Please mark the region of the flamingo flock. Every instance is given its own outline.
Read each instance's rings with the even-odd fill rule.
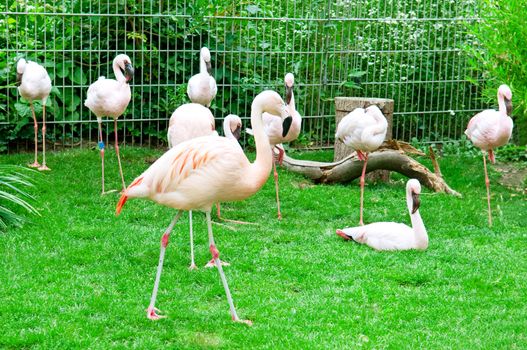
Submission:
[[[116,215],[120,214],[128,199],[145,198],[175,210],[173,218],[161,237],[159,260],[149,305],[146,312],[147,319],[156,320],[165,317],[155,305],[170,236],[184,211],[189,211],[189,233],[191,258],[190,269],[195,269],[192,220],[192,210],[205,211],[210,251],[212,259],[207,265],[216,267],[222,282],[233,321],[252,325],[251,321],[238,316],[223,268],[227,264],[220,259],[220,252],[213,236],[211,213],[213,205],[217,205],[217,215],[220,219],[220,203],[245,200],[259,191],[266,182],[272,169],[274,176],[278,219],[282,219],[280,205],[278,175],[275,164],[281,164],[285,152],[283,144],[297,139],[301,130],[302,118],[296,109],[293,87],[295,75],[288,73],[284,76],[285,100],[275,91],[265,90],[255,97],[251,106],[251,128],[246,130],[255,137],[256,159],[251,164],[239,143],[242,121],[238,116],[231,114],[224,118],[223,125],[224,136],[218,136],[214,116],[209,108],[217,93],[217,86],[212,71],[211,52],[204,46],[200,51],[200,72],[189,79],[187,93],[191,102],[178,107],[169,119],[167,134],[169,149],[147,169],[126,187],[118,146],[117,120],[125,111],[131,99],[130,81],[134,74],[131,58],[124,54],[117,55],[112,63],[115,79],[100,78],[89,86],[85,105],[97,117],[99,146],[101,161],[102,194],[106,194],[104,172],[104,145],[102,127],[103,118],[114,118],[115,146],[122,186],[122,191],[116,207]],[[412,227],[402,223],[380,222],[365,224],[363,216],[365,178],[369,153],[379,149],[386,136],[388,124],[381,110],[375,104],[364,108],[357,108],[344,117],[337,126],[335,137],[351,149],[363,164],[360,180],[360,210],[358,226],[335,230],[344,239],[367,245],[376,250],[426,250],[429,243],[427,231],[419,212],[421,187],[417,179],[409,179],[406,185],[406,201]],[[512,92],[508,86],[502,84],[498,90],[498,111],[486,110],[476,115],[470,120],[465,135],[482,151],[487,192],[488,222],[492,226],[490,191],[486,160],[486,154],[491,162],[495,162],[494,150],[510,141],[513,125],[511,117],[512,105]],[[51,90],[51,80],[44,67],[34,62],[20,59],[16,68],[20,95],[29,102],[33,116],[35,137],[35,160],[29,166],[48,171],[45,155],[45,137],[46,127],[45,106]],[[42,103],[43,125],[42,129],[43,155],[42,166],[38,161],[38,125],[33,104],[34,100]]]

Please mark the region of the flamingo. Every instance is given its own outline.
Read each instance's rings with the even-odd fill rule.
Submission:
[[[363,200],[364,194],[365,174],[367,166],[368,157],[368,153],[377,150],[383,142],[386,136],[388,123],[381,111],[376,105],[371,105],[365,109],[361,108],[357,108],[344,117],[340,122],[337,128],[336,137],[347,146],[356,151],[358,156],[359,160],[364,161],[363,168],[360,180],[361,191],[360,204],[360,219],[359,224],[363,226]]]
[[[421,192],[421,186],[418,180],[414,179],[410,179],[407,183],[406,188],[406,199],[412,225],[412,228],[402,223],[388,222],[378,222],[362,226],[339,229],[336,230],[336,234],[347,240],[351,239],[358,243],[365,244],[376,250],[406,250],[410,249],[425,250],[427,249],[429,241],[426,229],[418,210],[420,203],[419,196]]]
[[[169,148],[174,147],[183,142],[197,137],[213,135],[219,136],[215,129],[215,121],[214,117],[209,109],[200,104],[194,103],[188,103],[177,108],[173,113],[169,121],[169,126],[167,136]],[[189,228],[191,255],[191,263],[189,269],[193,270],[198,268],[194,260],[193,229],[193,223],[192,210],[189,210]]]
[[[492,219],[490,201],[490,182],[488,177],[485,153],[487,151],[489,159],[492,163],[495,163],[494,149],[507,144],[511,137],[513,126],[513,122],[511,117],[512,107],[512,93],[510,89],[507,85],[501,85],[498,89],[497,93],[499,109],[498,111],[491,109],[485,110],[472,117],[469,122],[465,133],[475,146],[482,150],[487,194],[488,214],[488,224],[492,227]]]
[[[211,57],[209,49],[207,47],[203,47],[200,51],[200,72],[189,79],[187,90],[187,94],[192,102],[201,104],[206,107],[210,107],[211,101],[215,98],[217,91],[217,87],[215,79],[212,75],[211,64]]]
[[[35,154],[34,163],[28,165],[31,167],[38,168],[38,170],[44,171],[51,170],[46,164],[45,151],[46,153],[45,135],[46,131],[45,106],[52,87],[50,78],[45,68],[37,63],[32,61],[28,61],[22,58],[17,63],[17,76],[18,90],[21,96],[29,102],[34,123],[34,132]],[[43,160],[42,166],[37,162],[38,145],[38,126],[34,109],[33,101],[38,100],[42,101],[43,124],[42,128]]]
[[[87,92],[87,97],[84,104],[87,107],[96,115],[98,123],[99,141],[98,145],[100,150],[102,166],[102,194],[105,194],[104,169],[104,144],[102,134],[102,116],[110,117],[114,118],[115,150],[118,158],[119,170],[122,182],[123,192],[126,187],[122,169],[118,143],[117,124],[117,118],[123,114],[129,103],[131,98],[131,91],[129,83],[133,76],[134,70],[129,57],[124,54],[118,54],[113,61],[113,69],[116,80],[112,79],[107,79],[103,76],[99,77],[98,80],[90,85]]]
[[[283,137],[283,128],[284,124],[279,116],[268,113],[264,113],[263,120],[265,127],[265,131],[269,138],[272,148],[278,152],[277,160],[280,165],[283,159],[284,151],[283,147],[280,145],[283,143],[294,141],[299,135],[301,128],[301,117],[296,109],[293,91],[294,79],[294,75],[291,73],[287,73],[284,78],[284,80],[286,91],[286,102],[288,105],[292,118],[290,122],[289,130]],[[274,177],[277,207],[277,216],[280,221],[282,217],[280,206],[278,174],[276,168],[276,162],[273,160],[273,173]],[[248,134],[252,133],[252,129],[247,129]]]
[[[147,317],[152,320],[157,320],[161,317],[156,312],[155,303],[166,249],[171,231],[184,210],[203,210],[206,214],[210,251],[220,275],[229,305],[232,319],[237,322],[243,322],[251,325],[250,321],[240,319],[236,312],[214,240],[211,222],[211,208],[214,203],[243,200],[256,193],[266,182],[272,167],[272,154],[268,138],[263,129],[262,112],[267,112],[282,116],[285,121],[289,118],[287,106],[279,95],[272,91],[265,91],[256,96],[251,106],[251,120],[254,131],[257,153],[255,163],[250,163],[241,148],[225,137],[207,136],[196,138],[183,142],[169,150],[155,162],[124,191],[116,207],[116,215],[120,214],[122,208],[128,198],[148,198],[158,203],[179,210],[162,236],[159,262],[151,299],[147,311]],[[288,129],[286,124],[283,135],[287,134]]]

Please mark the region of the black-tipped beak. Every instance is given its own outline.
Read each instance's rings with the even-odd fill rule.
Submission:
[[[292,123],[292,118],[293,117],[289,116],[283,120],[283,126],[282,137],[285,137],[289,131],[290,128]]]
[[[237,128],[232,132],[234,137],[237,139],[235,140],[239,140],[241,136],[241,126],[237,126]]]
[[[504,100],[506,108],[506,112],[508,116],[511,116],[512,112],[512,101],[510,99],[504,98]]]
[[[209,75],[213,75],[212,74],[211,62],[209,61],[210,62],[206,62],[206,68]]]
[[[418,210],[420,205],[420,201],[419,194],[412,192],[412,199],[413,203],[412,214],[413,214]]]
[[[16,86],[20,86],[21,84],[21,82],[23,74],[21,74],[17,72],[17,75]]]
[[[127,82],[131,80],[132,79],[134,74],[134,70],[133,66],[129,63],[126,63],[125,66],[125,71],[124,76],[125,74],[126,80]]]
[[[292,87],[290,87],[286,85],[286,104],[289,104],[292,98],[293,92],[293,91]]]

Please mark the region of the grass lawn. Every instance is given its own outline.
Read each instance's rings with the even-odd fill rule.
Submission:
[[[423,190],[420,210],[431,240],[428,251],[380,252],[340,239],[334,230],[358,223],[359,188],[357,181],[346,185],[314,185],[300,176],[282,170],[280,174],[283,221],[277,221],[272,176],[262,190],[247,201],[222,204],[223,217],[259,223],[255,225],[214,225],[215,237],[223,259],[232,263],[225,269],[239,316],[254,321],[253,328],[231,322],[224,291],[216,270],[202,267],[210,259],[204,213],[194,214],[197,271],[189,271],[188,217],[185,213],[175,228],[167,252],[156,305],[169,317],[154,323],[145,317],[158,261],[160,236],[176,211],[145,200],[129,200],[119,218],[114,215],[118,194],[100,195],[100,162],[97,150],[75,150],[47,155],[52,172],[43,174],[36,190],[41,217],[34,217],[21,228],[13,229],[0,236],[0,349],[146,348],[198,349],[203,348],[248,349],[385,348],[524,349],[527,343],[527,202],[525,196],[496,184],[500,174],[491,170],[491,184],[494,227],[487,228],[485,189],[481,158],[441,158],[442,172],[451,186],[463,194],[463,199]],[[365,195],[365,222],[394,221],[410,223],[405,203],[405,179],[396,175],[390,184],[367,184]],[[124,147],[122,151],[125,179],[129,183],[149,166],[144,159],[159,156],[163,151]],[[120,181],[113,149],[107,150],[107,188],[119,188]],[[32,159],[31,153],[0,157],[2,163],[24,164]],[[292,154],[296,158],[329,159],[331,152]]]

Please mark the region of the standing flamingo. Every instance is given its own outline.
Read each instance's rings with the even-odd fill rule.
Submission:
[[[217,87],[215,79],[212,75],[211,62],[211,57],[209,49],[207,47],[203,47],[200,51],[200,72],[189,79],[187,90],[187,94],[192,102],[201,104],[207,107],[209,107],[217,92]]]
[[[213,135],[218,137],[218,134],[215,130],[215,119],[209,109],[200,104],[194,103],[189,103],[178,107],[173,113],[169,121],[169,126],[167,136],[169,148],[174,147],[181,143],[197,137]],[[192,210],[189,210],[189,229],[191,253],[191,262],[190,269],[197,269],[194,259],[193,230],[193,223]]]
[[[290,123],[289,130],[285,135],[283,131],[284,124],[279,116],[268,113],[264,113],[263,120],[266,134],[268,135],[271,146],[278,152],[277,160],[280,165],[283,159],[284,151],[283,147],[280,145],[283,143],[294,141],[299,135],[301,128],[301,117],[296,109],[293,91],[294,79],[294,75],[291,73],[287,73],[284,78],[284,80],[286,91],[286,102],[288,105],[292,118],[286,123]],[[274,177],[277,207],[277,216],[280,221],[282,217],[280,206],[278,174],[276,168],[276,162],[273,160],[273,173]],[[248,133],[252,133],[252,129],[247,129]]]
[[[272,167],[272,154],[268,138],[263,130],[262,115],[263,111],[283,116],[284,121],[289,118],[287,106],[278,94],[272,91],[264,91],[254,98],[251,109],[251,120],[254,131],[257,153],[255,163],[250,163],[241,148],[225,137],[207,136],[197,138],[184,142],[169,150],[147,169],[144,173],[134,180],[122,195],[117,205],[116,216],[120,213],[123,206],[128,198],[149,198],[156,202],[179,210],[161,238],[160,257],[151,300],[147,312],[147,317],[154,321],[161,317],[156,312],[155,303],[166,249],[171,231],[184,210],[201,210],[206,212],[210,251],[214,259],[222,281],[230,308],[232,319],[237,322],[251,323],[250,321],[240,320],[236,312],[225,275],[219,257],[219,252],[214,241],[211,222],[211,206],[218,202],[243,200],[256,193],[265,183]],[[289,128],[284,127],[284,136]]]
[[[411,179],[407,181],[406,190],[406,199],[412,225],[412,228],[402,223],[388,222],[379,222],[361,226],[335,230],[337,234],[347,240],[351,239],[358,243],[365,244],[376,250],[406,250],[411,249],[426,250],[428,246],[429,241],[426,229],[418,210],[420,203],[419,196],[421,192],[421,187],[419,181],[415,179]]]
[[[498,89],[497,93],[499,109],[498,111],[491,109],[485,110],[472,117],[469,122],[465,133],[475,146],[481,149],[483,153],[483,158],[485,177],[485,181],[487,193],[488,215],[488,220],[489,226],[492,226],[492,219],[490,201],[490,182],[488,176],[485,154],[487,150],[489,159],[493,163],[495,163],[494,149],[507,144],[511,137],[513,126],[513,122],[511,117],[512,107],[512,93],[510,89],[507,85],[501,85]]]
[[[385,139],[388,124],[386,119],[379,108],[375,105],[371,105],[365,109],[361,108],[357,108],[344,117],[340,122],[337,128],[336,137],[347,146],[356,151],[358,156],[359,160],[364,161],[363,168],[360,180],[361,191],[360,206],[360,219],[359,224],[363,226],[363,204],[365,177],[367,167],[368,153],[378,149]]]
[[[34,123],[34,132],[35,154],[34,163],[28,165],[31,167],[35,167],[42,171],[51,169],[46,166],[46,160],[45,156],[46,148],[45,137],[46,129],[45,108],[46,102],[52,87],[50,78],[45,68],[37,63],[32,61],[28,61],[22,58],[17,63],[17,76],[18,90],[21,96],[29,102]],[[40,100],[42,103],[43,123],[42,130],[43,156],[43,161],[42,165],[39,164],[37,159],[38,145],[38,126],[34,109],[33,102],[35,100]]]
[[[123,114],[129,103],[131,98],[131,90],[128,82],[133,78],[134,70],[130,58],[124,54],[118,54],[113,61],[113,69],[116,80],[112,79],[107,79],[103,76],[89,86],[87,93],[87,97],[84,104],[87,107],[96,115],[98,123],[99,141],[98,145],[100,150],[102,165],[102,194],[105,194],[104,169],[104,144],[102,134],[102,117],[112,117],[114,120],[115,146],[119,167],[123,190],[126,188],[122,169],[118,143],[117,124],[117,118]]]

